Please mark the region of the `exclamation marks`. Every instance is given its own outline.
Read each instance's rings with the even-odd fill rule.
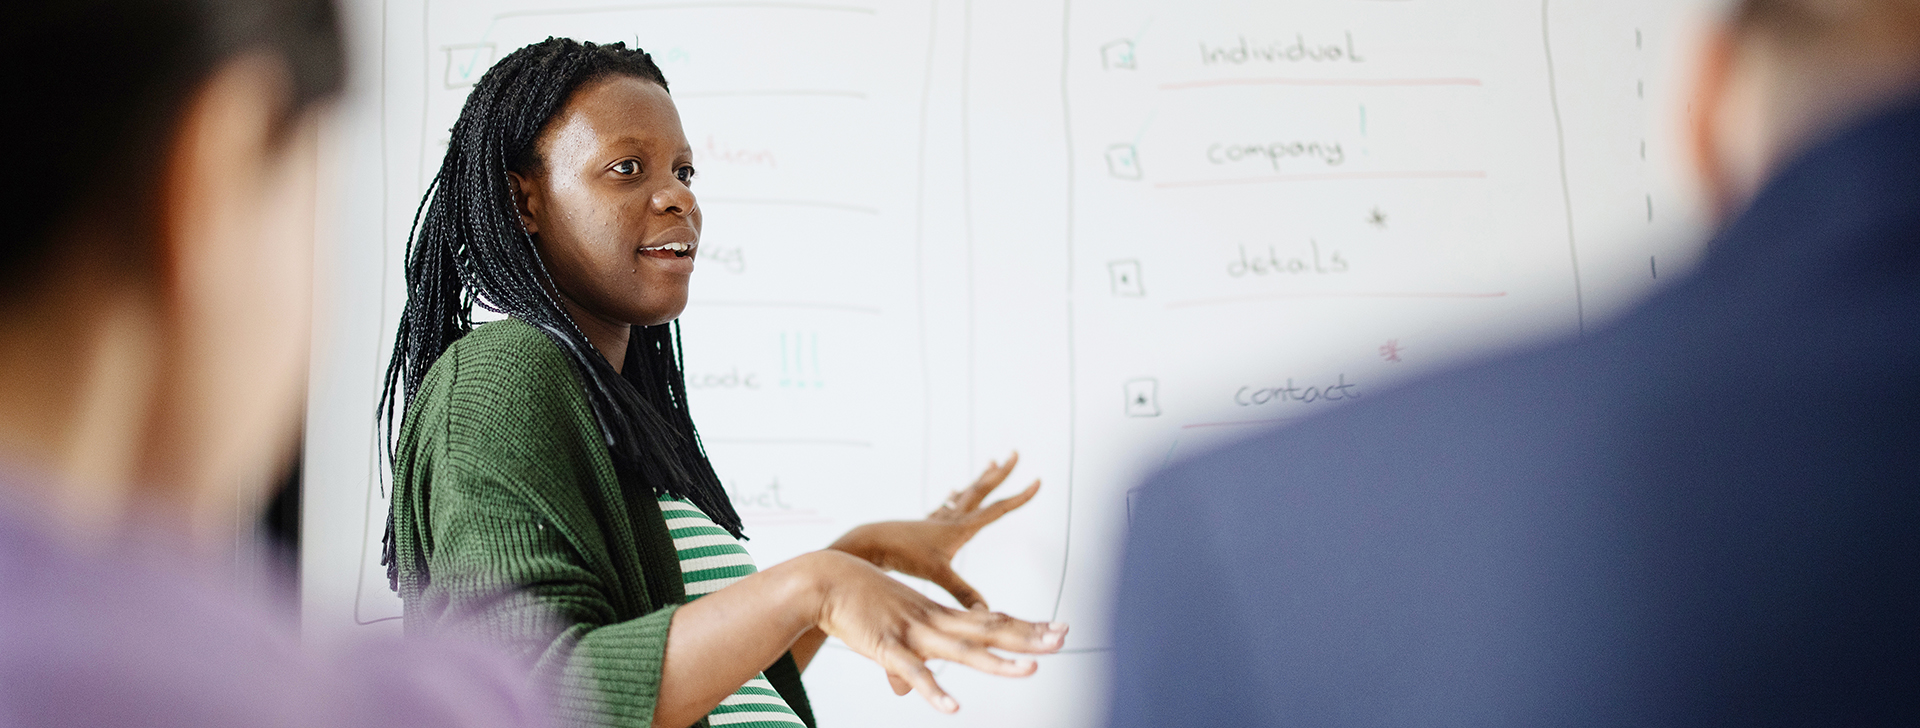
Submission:
[[[1645,103],[1646,95],[1646,85],[1644,77],[1636,79],[1636,96],[1640,102],[1643,133],[1640,142],[1640,159],[1642,163],[1642,180],[1646,179],[1645,166],[1648,156],[1647,151],[1648,143],[1645,132],[1647,111]],[[1642,29],[1635,28],[1635,47],[1638,60],[1634,67],[1643,70],[1647,67],[1644,61],[1644,33]],[[1647,191],[1644,196],[1646,221],[1650,226],[1654,219],[1654,201],[1651,192]]]
[[[1643,33],[1640,29],[1636,29],[1635,33],[1636,53],[1644,51],[1644,40]],[[1647,160],[1647,141],[1644,136],[1643,130],[1643,138],[1640,142],[1640,158],[1643,163]],[[1642,100],[1644,98],[1644,80],[1641,80],[1639,86]]]
[[[779,336],[782,353],[780,383],[782,387],[803,389],[824,387],[824,378],[820,363],[818,335],[814,332],[784,332]]]
[[[1363,140],[1361,147],[1361,155],[1365,157],[1370,157],[1370,147],[1365,143],[1364,139],[1368,134],[1368,112],[1365,104],[1358,105],[1358,124],[1359,132]]]

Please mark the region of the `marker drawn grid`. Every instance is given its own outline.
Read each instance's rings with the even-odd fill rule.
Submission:
[[[1067,547],[1063,553],[1053,617],[1060,618],[1067,586],[1074,572],[1073,526],[1082,515],[1075,510],[1082,456],[1093,457],[1095,450],[1080,443],[1080,407],[1081,363],[1092,341],[1083,341],[1075,274],[1087,240],[1082,240],[1081,205],[1099,189],[1092,176],[1082,180],[1079,158],[1111,156],[1111,150],[1092,145],[1082,150],[1076,135],[1075,111],[1097,116],[1099,112],[1075,109],[1075,54],[1086,51],[1075,43],[1075,8],[1072,0],[1061,0],[1061,57],[1059,89],[1062,106],[1067,208],[1064,242],[1070,272],[1065,282],[1069,416],[1067,479]],[[1202,78],[1154,83],[1150,89],[1191,99],[1200,94],[1276,88],[1455,88],[1473,90],[1488,88],[1488,80],[1465,76],[1371,78],[1266,77]],[[1170,191],[1188,190],[1202,194],[1215,189],[1267,185],[1306,184],[1364,184],[1389,181],[1484,182],[1495,178],[1487,169],[1388,169],[1372,171],[1266,175],[1209,179],[1146,179],[1154,189]],[[1352,300],[1455,301],[1495,301],[1511,298],[1509,290],[1448,290],[1444,287],[1430,290],[1369,290],[1277,293],[1193,298],[1160,302],[1161,309],[1185,311],[1250,304]],[[1574,236],[1571,191],[1567,168],[1566,136],[1556,81],[1552,42],[1551,0],[1541,0],[1541,65],[1548,83],[1546,100],[1551,106],[1561,197],[1565,206],[1567,251],[1572,269],[1577,319],[1584,332],[1584,294],[1581,287],[1579,254]],[[1169,432],[1214,430],[1227,431],[1276,426],[1295,421],[1297,417],[1238,419],[1226,418],[1173,425]],[[1131,145],[1115,144],[1128,154],[1126,171],[1132,173],[1149,164],[1137,142]],[[1097,180],[1126,185],[1138,177],[1111,172]],[[1147,62],[1127,50],[1125,70],[1131,71]],[[1110,73],[1115,67],[1113,58],[1104,55],[1094,61]],[[1360,106],[1360,123],[1365,129],[1366,107]]]

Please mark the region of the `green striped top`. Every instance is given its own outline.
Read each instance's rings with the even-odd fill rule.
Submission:
[[[688,603],[756,573],[756,569],[749,554],[734,537],[718,526],[698,507],[684,499],[662,494],[659,504],[678,555]],[[710,726],[736,726],[740,728],[805,728],[804,724],[763,674],[758,674],[721,702],[707,718]]]

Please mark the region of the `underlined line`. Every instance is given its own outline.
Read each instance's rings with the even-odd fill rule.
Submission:
[[[1223,427],[1252,426],[1275,424],[1292,421],[1300,418],[1275,418],[1269,419],[1200,423],[1183,425],[1182,429],[1212,428]]]
[[[695,300],[689,302],[689,306],[698,307],[778,308],[793,309],[831,310],[856,313],[877,315],[883,313],[880,307],[824,302],[711,300],[710,300]]]
[[[1289,182],[1373,180],[1458,179],[1484,179],[1488,174],[1483,171],[1460,170],[1456,171],[1400,171],[1327,173],[1284,175],[1206,180],[1195,180],[1154,183],[1157,188],[1176,188]]]
[[[1411,78],[1389,79],[1348,79],[1267,77],[1263,78],[1215,79],[1165,83],[1158,86],[1162,90],[1182,90],[1200,88],[1235,86],[1261,86],[1266,85],[1322,87],[1391,87],[1482,86],[1481,80],[1472,78]]]
[[[832,209],[871,215],[879,215],[881,211],[877,208],[846,203],[798,199],[762,198],[708,197],[701,201],[706,204],[769,205],[811,207],[826,209]]]
[[[496,20],[509,18],[639,11],[668,10],[749,9],[768,9],[842,12],[872,15],[876,14],[875,8],[854,6],[820,4],[746,1],[742,2],[709,2],[693,3],[683,2],[636,4],[595,7],[539,9],[502,12],[493,16]]]
[[[766,97],[773,96],[834,97],[854,98],[864,100],[867,96],[866,92],[847,90],[816,90],[796,89],[792,90],[774,89],[757,90],[749,89],[745,90],[685,92],[673,94],[676,99],[710,98],[723,97]]]
[[[866,448],[873,447],[871,442],[853,439],[831,438],[787,438],[765,437],[703,437],[704,442],[724,444],[801,446],[828,446]]]
[[[1508,293],[1501,292],[1314,292],[1259,294],[1171,302],[1166,305],[1169,309],[1281,300],[1310,299],[1489,299],[1506,297]]]
[[[742,514],[741,516],[743,523],[761,528],[773,528],[787,526],[821,525],[834,523],[835,519],[823,516],[794,517],[782,516],[769,516]]]

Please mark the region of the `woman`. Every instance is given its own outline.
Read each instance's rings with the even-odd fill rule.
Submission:
[[[492,68],[470,94],[409,246],[408,299],[388,376],[384,411],[390,424],[396,397],[406,404],[397,449],[388,559],[410,633],[456,633],[506,645],[555,691],[561,719],[580,724],[686,726],[708,717],[712,723],[813,724],[798,675],[828,634],[883,665],[897,694],[916,689],[942,712],[958,710],[922,663],[938,657],[1009,677],[1032,674],[1032,659],[1005,659],[986,649],[1046,653],[1062,646],[1065,626],[1032,624],[989,612],[947,563],[976,530],[1032,497],[1037,486],[985,509],[977,506],[1013,466],[994,467],[928,521],[863,526],[835,545],[756,573],[737,542],[742,525],[703,453],[688,412],[673,321],[685,306],[702,218],[691,189],[691,151],[660,70],[639,50],[551,39],[513,52]],[[882,573],[882,567],[935,579],[973,610],[947,610]],[[512,317],[474,329],[469,315],[475,302]]]

